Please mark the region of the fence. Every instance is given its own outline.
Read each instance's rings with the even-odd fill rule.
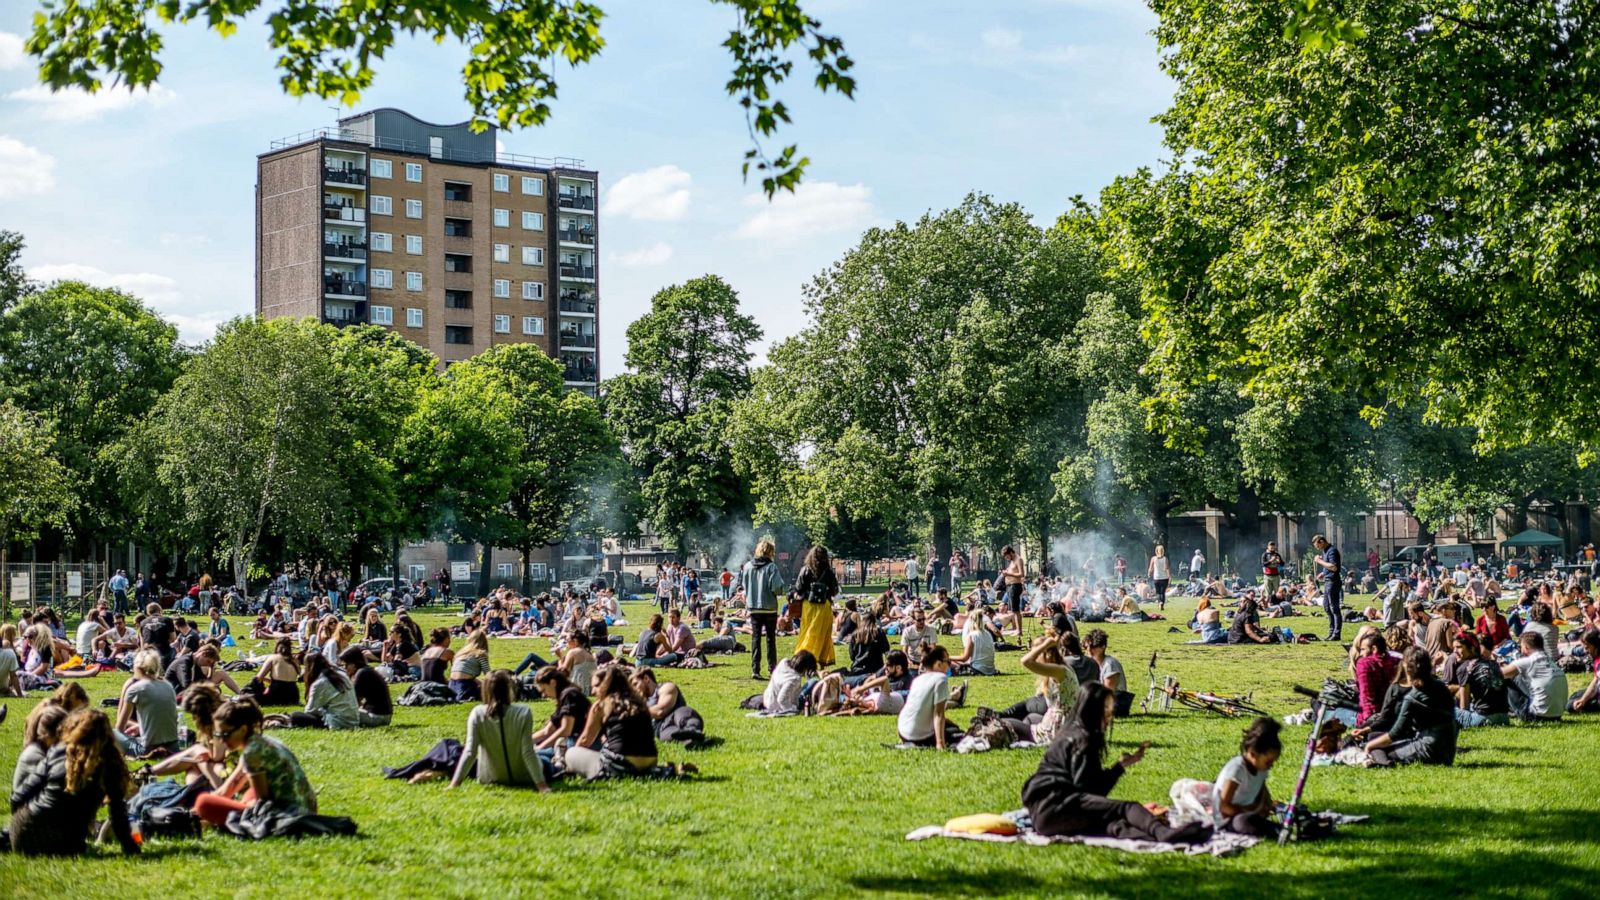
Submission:
[[[13,608],[32,607],[48,605],[62,612],[81,612],[98,599],[106,581],[105,566],[97,563],[14,563],[6,567],[0,589],[4,596],[3,610],[7,620],[11,617]]]

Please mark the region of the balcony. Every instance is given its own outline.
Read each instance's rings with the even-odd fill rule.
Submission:
[[[560,333],[560,344],[562,348],[596,348],[596,336],[592,334],[585,334],[565,330]]]
[[[569,363],[566,367],[564,375],[564,381],[569,384],[596,384],[596,374],[594,365],[592,361],[586,361],[582,363]]]
[[[559,266],[559,276],[564,279],[595,280],[595,266],[586,266],[563,263]]]
[[[324,295],[331,296],[358,298],[363,298],[367,296],[368,287],[366,281],[336,276],[324,276]]]
[[[593,245],[595,238],[595,230],[591,227],[583,227],[585,228],[561,230],[557,232],[558,240],[565,243],[588,245]]]
[[[330,242],[325,241],[323,253],[325,258],[353,260],[365,260],[367,256],[367,244],[363,241],[352,241]]]
[[[362,208],[350,205],[324,202],[323,207],[323,215],[325,220],[353,223],[364,223],[366,210]]]
[[[327,166],[324,170],[324,181],[330,184],[347,185],[363,187],[367,184],[367,173],[364,169],[353,167],[341,167]]]
[[[593,195],[584,195],[561,193],[558,202],[559,208],[586,211],[593,211],[595,207],[595,199]]]
[[[600,551],[599,544],[593,541],[567,541],[562,544],[563,559],[594,559]]]
[[[471,290],[445,289],[444,294],[444,304],[446,309],[460,309],[464,310],[472,308],[472,294]]]
[[[472,256],[446,252],[444,259],[444,272],[449,273],[472,273]]]
[[[349,304],[339,303],[329,303],[324,305],[324,319],[331,324],[341,327],[365,323],[367,319],[368,305],[364,300]]]
[[[558,306],[560,312],[592,316],[596,314],[598,304],[590,297],[574,292],[565,292],[560,295]]]

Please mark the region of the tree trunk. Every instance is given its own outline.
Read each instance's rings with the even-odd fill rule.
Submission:
[[[864,558],[859,561],[859,585],[865,587],[867,583],[867,567],[868,561]]]
[[[481,546],[479,582],[477,596],[480,598],[488,596],[490,589],[491,572],[493,557],[493,546],[484,542]]]
[[[400,594],[400,540],[398,534],[391,535],[391,575],[395,596],[398,600]]]
[[[932,534],[935,558],[945,560],[949,559],[952,549],[952,520],[948,507],[940,505],[934,508],[932,512]]]
[[[1039,560],[1038,573],[1043,575],[1047,563],[1051,562],[1050,528],[1048,516],[1042,515],[1037,518],[1035,525],[1039,549]]]
[[[525,596],[532,596],[532,585],[530,572],[531,568],[531,555],[532,549],[531,545],[524,545],[518,548],[522,560],[521,593]]]
[[[0,618],[7,620],[11,618],[10,599],[9,546],[9,535],[0,532],[0,599],[4,599],[0,604]]]

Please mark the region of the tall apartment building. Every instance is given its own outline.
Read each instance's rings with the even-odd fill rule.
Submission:
[[[474,134],[466,124],[436,125],[387,107],[340,120],[336,129],[321,129],[277,141],[258,160],[256,216],[256,310],[259,317],[312,316],[336,325],[370,323],[390,328],[431,350],[446,366],[503,343],[534,343],[565,364],[567,385],[593,394],[599,379],[598,340],[597,173],[576,159],[524,157],[497,151],[497,128]]]

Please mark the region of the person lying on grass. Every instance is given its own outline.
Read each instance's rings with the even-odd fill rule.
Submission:
[[[809,707],[818,714],[833,715],[883,714],[896,716],[902,709],[914,672],[910,670],[906,654],[898,650],[891,650],[884,657],[884,665],[875,673],[863,676],[848,676],[838,672],[830,673],[819,680],[812,690]]]
[[[954,702],[948,676],[950,661],[948,650],[940,644],[924,649],[919,675],[913,680],[897,722],[897,734],[902,743],[942,750],[961,737],[962,730],[946,718],[947,707]]]
[[[243,812],[258,803],[271,801],[281,806],[313,813],[317,811],[316,795],[297,758],[284,744],[264,733],[264,716],[252,698],[236,697],[223,704],[214,717],[215,729],[230,752],[239,752],[239,762],[235,769],[214,792],[203,794],[196,799],[193,811],[203,822],[218,827],[225,826],[230,812]]]
[[[1279,828],[1269,818],[1275,806],[1267,784],[1267,776],[1281,755],[1280,724],[1272,719],[1258,716],[1244,732],[1240,747],[1240,753],[1224,765],[1214,783],[1214,795],[1217,813],[1223,829],[1241,834],[1260,837],[1275,837]]]
[[[461,756],[450,782],[449,788],[457,788],[471,770],[480,784],[532,784],[539,792],[549,792],[543,763],[536,750],[532,736],[532,713],[526,706],[512,702],[513,678],[509,671],[500,668],[484,677],[480,693],[484,700],[468,715],[466,737]]]
[[[1125,771],[1143,759],[1148,741],[1107,768],[1103,762],[1106,751],[1106,734],[1114,718],[1115,695],[1101,683],[1090,683],[1083,685],[1065,726],[1051,742],[1036,771],[1025,783],[1020,794],[1023,805],[1028,809],[1034,830],[1044,836],[1067,835],[1097,836],[1176,843],[1196,843],[1208,839],[1211,829],[1200,822],[1176,829],[1138,803],[1112,800],[1107,796]]]
[[[11,797],[12,814],[8,830],[11,851],[26,855],[76,856],[86,851],[89,830],[102,804],[108,807],[107,820],[125,855],[139,854],[140,847],[133,837],[125,801],[130,791],[130,776],[123,756],[115,742],[111,721],[99,710],[84,708],[70,713],[59,727],[59,740],[21,779]]]
[[[1452,765],[1456,750],[1455,708],[1449,689],[1433,674],[1430,655],[1424,650],[1412,647],[1401,662],[1402,676],[1411,689],[1401,702],[1394,722],[1385,732],[1372,734],[1364,746],[1374,765],[1386,766],[1416,763],[1435,765]]]

